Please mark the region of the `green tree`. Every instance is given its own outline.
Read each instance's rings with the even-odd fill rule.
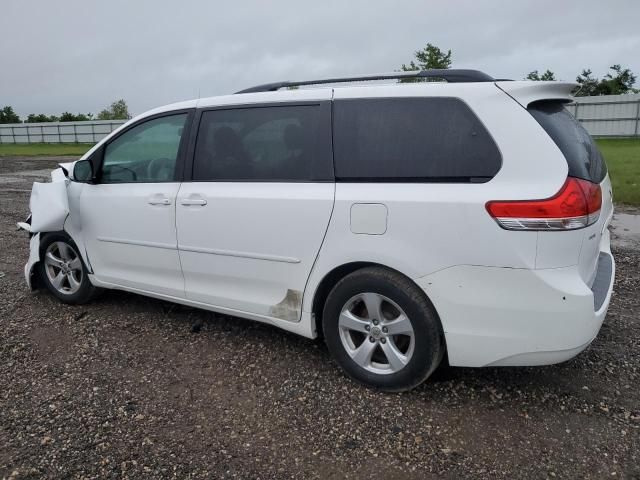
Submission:
[[[584,69],[580,75],[576,77],[576,81],[579,85],[578,90],[573,94],[576,96],[588,96],[597,95],[597,93],[599,82],[597,79],[592,76],[592,69]]]
[[[450,68],[452,62],[451,58],[453,53],[449,49],[446,53],[436,46],[429,43],[427,43],[426,47],[414,53],[415,61],[413,60],[408,64],[402,64],[401,69],[403,71],[410,71],[434,69],[446,69]]]
[[[60,116],[60,121],[63,122],[68,122],[75,121],[76,119],[75,115],[69,112],[63,112]]]
[[[607,73],[601,83],[601,85],[606,85],[606,87],[602,86],[610,93],[605,93],[610,95],[623,94],[636,91],[632,88],[636,81],[636,77],[630,69],[628,68],[623,69],[621,65],[615,64],[609,68],[614,72],[612,73]]]
[[[6,124],[19,123],[21,122],[20,117],[16,114],[11,106],[4,106],[0,111],[0,124]]]
[[[69,112],[65,112],[61,114],[60,119],[61,122],[80,121],[87,121],[92,119],[93,115],[93,114],[90,113],[86,114],[73,114]]]
[[[55,122],[88,121],[93,119],[93,113],[83,114],[73,114],[69,112],[63,112],[59,117],[55,115],[37,114],[29,114],[24,123],[34,123]]]
[[[553,72],[548,69],[543,73],[539,74],[538,70],[531,71],[525,78],[526,80],[541,81],[554,81],[556,80],[554,72]]]
[[[628,68],[623,68],[620,64],[616,64],[610,67],[610,72],[600,79],[593,78],[591,69],[586,69],[576,78],[576,82],[580,85],[579,89],[575,93],[576,96],[608,95],[615,95],[629,93],[636,93],[639,91],[633,88],[636,81],[636,75]]]
[[[45,114],[28,114],[27,119],[26,118],[25,123],[40,123],[58,121],[57,117],[53,116],[48,116]]]
[[[101,111],[98,115],[97,119],[101,120],[131,119],[131,117],[128,111],[128,108],[125,100],[121,99],[112,103],[109,108]]]

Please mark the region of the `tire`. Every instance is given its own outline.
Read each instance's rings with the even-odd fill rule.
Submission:
[[[337,283],[327,297],[322,318],[325,341],[333,358],[351,378],[367,386],[386,391],[395,392],[410,390],[425,381],[441,362],[445,351],[444,334],[436,311],[424,292],[408,278],[397,272],[380,267],[366,267],[347,275]]]
[[[40,260],[36,267],[40,280],[54,296],[64,303],[71,304],[85,304],[95,297],[99,289],[93,286],[88,278],[87,269],[75,243],[68,235],[62,232],[44,234],[40,244]]]

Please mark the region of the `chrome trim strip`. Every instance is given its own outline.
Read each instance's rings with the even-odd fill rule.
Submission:
[[[156,242],[138,241],[108,237],[97,237],[97,240],[108,243],[114,243],[148,247],[183,251],[235,257],[246,258],[294,264],[301,263],[300,259],[289,257],[275,255],[236,251],[230,250],[214,249],[199,247],[183,246],[177,247],[177,245]]]
[[[495,217],[496,222],[503,228],[510,230],[548,231],[562,231],[580,229],[596,223],[600,215],[600,210],[587,215],[574,217],[558,218],[525,218],[503,217]]]
[[[177,248],[177,244],[169,244],[157,242],[139,241],[130,240],[126,239],[121,239],[109,237],[97,237],[97,240],[102,242],[123,244],[139,246],[176,250]]]
[[[183,251],[208,254],[246,258],[270,261],[288,263],[296,264],[301,262],[301,260],[296,258],[267,254],[262,254],[250,252],[233,251],[231,250],[214,249],[199,247],[186,246],[180,245],[178,248],[179,251]]]

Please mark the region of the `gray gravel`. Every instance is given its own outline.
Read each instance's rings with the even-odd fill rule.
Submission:
[[[40,170],[55,166],[55,160],[30,160],[0,159],[0,177],[14,179],[0,183],[0,331],[0,478],[464,478],[640,478],[640,319],[640,247],[632,245],[615,249],[618,270],[616,288],[607,321],[591,347],[571,362],[549,367],[468,369],[443,367],[426,384],[407,394],[382,394],[351,383],[332,363],[324,346],[265,325],[196,310],[121,292],[107,292],[90,306],[64,306],[46,293],[29,293],[21,272],[27,256],[27,235],[14,229],[15,222],[25,218],[32,176],[20,174],[23,169]]]

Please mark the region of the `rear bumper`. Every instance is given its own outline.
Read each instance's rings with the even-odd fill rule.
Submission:
[[[586,348],[596,336],[604,320],[611,297],[615,272],[615,263],[609,249],[600,252],[596,278],[591,287],[584,283],[576,266],[561,268],[536,270],[475,266],[455,266],[416,280],[430,298],[439,314],[445,334],[450,365],[458,366],[512,366],[553,364],[570,359]]]

